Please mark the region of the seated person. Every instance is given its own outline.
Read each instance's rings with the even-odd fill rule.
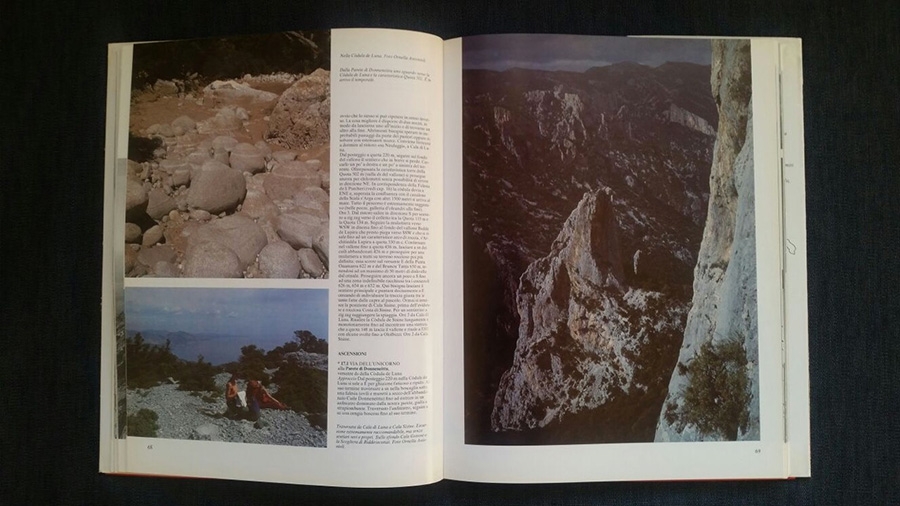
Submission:
[[[241,409],[238,392],[237,379],[237,375],[233,373],[226,385],[226,416],[231,417],[236,417],[241,413]]]

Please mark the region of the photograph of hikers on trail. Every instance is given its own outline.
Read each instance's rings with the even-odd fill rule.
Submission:
[[[130,287],[125,290],[125,328],[120,345],[124,352],[125,374],[118,387],[125,391],[124,437],[148,437],[293,446],[326,447],[327,437],[328,333],[327,289],[172,288]]]

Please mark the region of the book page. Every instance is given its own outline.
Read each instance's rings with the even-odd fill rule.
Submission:
[[[772,43],[777,43],[780,54],[780,91],[782,138],[782,177],[784,244],[784,302],[786,435],[790,452],[789,475],[799,477],[807,477],[811,475],[809,392],[807,298],[805,175],[802,85],[802,67],[801,42],[797,39],[780,39]]]
[[[441,219],[441,41],[433,36],[390,30],[330,30],[118,46],[112,70],[107,173],[107,220],[105,244],[104,373],[101,470],[110,472],[204,477],[341,486],[405,486],[441,479]]]
[[[527,482],[763,478],[786,477],[782,309],[778,57],[776,46],[749,40],[656,39],[537,35],[473,36],[445,44],[447,171],[445,178],[446,359],[445,449],[447,478],[474,481]]]

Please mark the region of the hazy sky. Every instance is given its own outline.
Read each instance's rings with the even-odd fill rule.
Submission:
[[[320,338],[328,340],[328,293],[323,289],[166,288],[129,287],[125,291],[125,304],[126,326],[129,331],[151,330],[182,331],[196,334],[211,333],[246,337],[248,342],[258,342],[269,345],[274,342],[276,346],[292,339],[294,330],[308,330]]]
[[[469,69],[475,68],[497,70],[516,68],[551,70],[583,71],[589,68],[627,61],[635,62],[654,67],[669,61],[711,64],[711,44],[709,40],[663,39],[535,34],[511,34],[469,37],[463,38],[463,67]]]

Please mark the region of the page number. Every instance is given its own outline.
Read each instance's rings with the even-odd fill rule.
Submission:
[[[761,449],[758,448],[754,450],[754,454],[761,454]]]
[[[153,446],[154,445],[150,444],[146,446],[148,450],[153,450]]]

